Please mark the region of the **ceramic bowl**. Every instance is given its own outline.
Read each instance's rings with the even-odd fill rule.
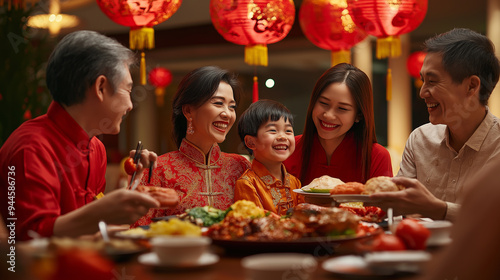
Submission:
[[[445,245],[451,242],[450,234],[451,232],[452,224],[450,221],[442,220],[437,220],[435,221],[421,221],[420,223],[426,227],[431,233],[427,241],[427,246],[436,246]]]
[[[301,280],[306,280],[311,279],[311,276],[317,268],[317,262],[313,256],[308,254],[290,253],[269,253],[267,254],[258,254],[243,258],[241,263],[245,270],[247,279],[256,280],[294,279]]]
[[[201,256],[207,251],[211,242],[210,238],[201,236],[197,237],[183,236],[159,236],[151,239],[150,243],[152,248],[152,251],[157,254],[160,263],[164,265],[190,265],[196,263]]]

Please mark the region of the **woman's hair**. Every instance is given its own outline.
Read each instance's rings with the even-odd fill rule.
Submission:
[[[109,79],[114,90],[117,88],[118,84],[130,66],[136,62],[136,58],[131,50],[125,47],[115,40],[93,31],[77,31],[65,36],[58,44],[50,56],[46,71],[46,82],[54,101],[69,106],[80,103],[85,99],[85,94],[88,88],[94,84],[98,76],[103,75]]]
[[[240,88],[235,74],[231,73],[216,66],[204,66],[196,69],[187,74],[180,83],[173,100],[173,111],[172,115],[173,129],[173,137],[177,147],[180,147],[182,140],[186,135],[187,125],[187,121],[183,113],[182,108],[185,105],[192,105],[196,108],[198,108],[210,99],[215,93],[219,87],[220,83],[224,82],[230,85],[233,91],[234,99],[238,105],[240,97]]]
[[[241,141],[245,143],[245,136],[248,135],[253,136],[257,136],[257,133],[260,127],[265,124],[269,121],[277,121],[284,117],[284,122],[289,121],[293,127],[293,116],[291,112],[284,105],[279,102],[273,100],[263,99],[255,102],[250,105],[242,114],[238,123],[238,131]],[[247,147],[245,146],[251,156],[253,151]]]
[[[308,171],[310,158],[314,137],[317,133],[317,129],[313,121],[312,114],[314,108],[317,101],[325,89],[330,85],[334,83],[342,83],[346,85],[350,92],[356,104],[358,118],[359,122],[353,124],[349,132],[353,132],[356,143],[356,162],[361,161],[362,178],[366,181],[370,175],[372,145],[378,141],[376,139],[373,106],[373,97],[371,84],[369,78],[364,72],[352,65],[344,63],[341,63],[327,70],[319,79],[316,83],[311,95],[306,117],[305,125],[301,141],[303,142],[302,159],[300,179],[304,182]]]
[[[425,41],[425,51],[431,53],[438,53],[442,54],[442,64],[446,72],[449,73],[454,83],[461,83],[464,79],[473,75],[477,75],[480,79],[481,83],[479,98],[481,104],[486,105],[493,90],[499,79],[500,71],[500,66],[498,58],[496,57],[493,43],[485,36],[469,29],[461,28],[457,28],[447,32],[436,36]]]

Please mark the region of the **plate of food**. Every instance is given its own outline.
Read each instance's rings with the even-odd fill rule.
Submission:
[[[162,220],[154,222],[147,226],[143,226],[119,232],[114,235],[117,237],[129,239],[148,239],[156,236],[167,235],[201,236],[202,234],[202,228],[188,221],[184,221],[176,218],[173,218],[166,221]]]
[[[339,194],[337,195],[330,195],[331,198],[338,203],[357,202],[374,202],[376,201],[372,199],[371,200],[370,195],[358,194]]]
[[[356,241],[375,236],[383,231],[377,224],[361,222],[358,216],[343,209],[332,207],[325,207],[304,203],[293,208],[292,213],[287,217],[280,217],[275,215],[255,216],[227,216],[222,222],[209,227],[205,235],[212,238],[212,244],[219,246],[230,253],[243,254],[262,252],[305,252],[319,254],[333,254],[337,245],[351,241]]]

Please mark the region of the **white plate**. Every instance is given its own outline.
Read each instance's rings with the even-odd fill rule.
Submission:
[[[387,276],[394,275],[394,273],[385,273],[373,271],[368,265],[365,260],[362,256],[349,255],[332,258],[327,260],[322,263],[322,268],[327,271],[343,277],[351,277],[354,279],[373,279],[374,276]]]
[[[322,193],[310,192],[306,192],[300,189],[294,189],[293,192],[307,196],[311,196],[326,197],[327,197],[331,195],[328,193]]]
[[[338,195],[331,195],[332,199],[336,201],[337,203],[356,202],[374,202],[376,201],[372,199],[371,200],[370,195],[352,194],[342,194]]]
[[[408,250],[406,251],[389,251],[375,252],[369,253],[365,255],[365,260],[368,265],[371,269],[375,271],[388,273],[393,272],[405,272],[418,273],[423,267],[423,265],[431,260],[431,254],[425,251],[416,251]]]
[[[186,269],[199,268],[209,266],[214,264],[219,261],[219,256],[215,254],[209,252],[205,253],[200,257],[196,263],[190,264],[169,265],[160,263],[158,256],[154,252],[150,252],[139,256],[138,258],[138,262],[144,265],[149,266],[156,268],[163,269]]]

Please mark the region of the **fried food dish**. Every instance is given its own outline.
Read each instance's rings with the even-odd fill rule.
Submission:
[[[227,216],[222,222],[212,225],[205,234],[212,238],[222,240],[239,240],[262,241],[287,241],[296,240],[305,237],[321,237],[345,235],[351,236],[356,234],[358,230],[360,218],[354,214],[346,210],[332,207],[323,207],[307,203],[303,203],[295,207],[289,217],[285,218],[274,215],[270,215],[263,217],[253,218],[238,216]]]
[[[293,210],[291,217],[305,224],[311,231],[311,236],[327,236],[355,234],[360,220],[358,216],[346,210],[333,207],[324,207],[307,203],[303,203],[296,206]]]
[[[155,187],[145,186],[141,185],[139,186],[138,186],[136,190],[138,191],[149,195],[155,199],[160,202],[160,207],[169,207],[167,208],[175,207],[179,202],[179,198],[175,190],[167,188]]]
[[[404,189],[404,188],[405,187],[396,185],[391,179],[390,177],[382,176],[378,176],[380,177],[375,177],[368,180],[365,184],[364,190],[361,194],[371,194],[379,192],[383,192],[398,191]]]
[[[329,193],[331,189],[335,188],[337,185],[344,184],[344,183],[341,179],[331,177],[327,175],[324,175],[320,177],[315,179],[309,183],[309,185],[302,187],[301,190],[305,192],[314,192],[325,193]]]
[[[331,195],[348,194],[361,194],[364,190],[365,188],[363,184],[358,182],[349,182],[335,186],[332,190],[331,188],[330,193]]]

